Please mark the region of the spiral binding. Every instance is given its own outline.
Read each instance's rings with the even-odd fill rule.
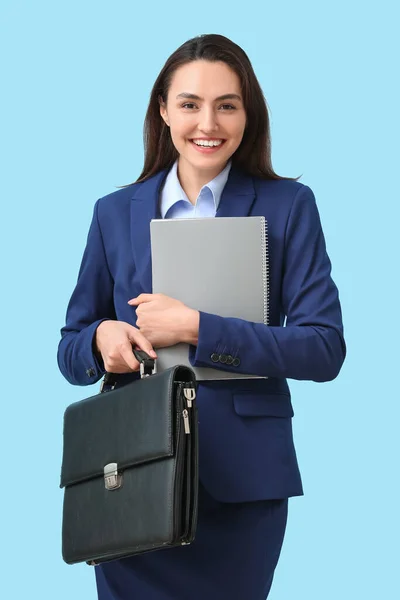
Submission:
[[[265,218],[262,218],[261,225],[261,246],[263,250],[262,255],[263,288],[264,305],[264,309],[263,320],[264,324],[268,325],[269,321],[269,257],[268,234],[268,224]]]

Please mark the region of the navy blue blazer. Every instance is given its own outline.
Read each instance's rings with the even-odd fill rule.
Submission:
[[[203,484],[217,500],[230,502],[289,497],[303,493],[293,440],[291,423],[293,412],[287,378],[322,382],[334,379],[340,371],[346,352],[338,291],[331,277],[331,265],[327,254],[317,206],[311,189],[301,183],[287,180],[269,181],[250,176],[232,167],[215,217],[264,216],[268,223],[270,274],[270,326],[201,312],[198,345],[189,347],[191,365],[226,369],[269,377],[256,380],[229,380],[200,382],[198,392],[200,455],[200,477]],[[58,350],[59,368],[68,381],[77,385],[87,385],[98,381],[104,373],[104,365],[96,359],[92,345],[96,328],[103,319],[117,319],[136,325],[136,312],[126,301],[144,292],[152,292],[150,236],[150,219],[159,218],[159,192],[168,170],[164,170],[148,180],[116,191],[100,199],[96,203],[76,286],[70,300]],[[211,354],[222,352],[239,357],[240,365],[235,367],[212,362]]]

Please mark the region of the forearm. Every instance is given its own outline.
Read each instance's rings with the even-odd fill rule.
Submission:
[[[96,382],[101,378],[105,371],[102,359],[95,350],[94,341],[97,327],[104,319],[100,319],[80,331],[67,331],[65,327],[62,331],[62,338],[59,343],[57,357],[58,364],[61,372],[70,383],[76,385],[88,385]]]
[[[188,309],[187,316],[181,339],[181,341],[194,346],[197,346],[198,342],[199,332],[200,318],[200,314],[198,310]]]
[[[190,350],[190,360],[193,367],[211,367],[244,374],[282,378],[290,378],[299,380],[328,381],[334,379],[338,374],[345,358],[346,349],[341,327],[325,325],[309,325],[282,327],[269,327],[265,325],[232,318],[225,318],[201,312],[200,317],[199,335],[197,347],[192,346]],[[215,362],[215,357],[222,354],[233,357],[240,360],[237,366]]]

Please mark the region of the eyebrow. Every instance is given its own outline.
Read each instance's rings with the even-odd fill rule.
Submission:
[[[241,101],[241,96],[238,95],[233,93],[228,93],[230,94],[225,94],[216,98],[215,100],[217,101],[226,100],[237,100]],[[175,98],[177,99],[181,98],[198,100],[202,101],[204,99],[192,93],[191,93],[184,92],[180,94]]]

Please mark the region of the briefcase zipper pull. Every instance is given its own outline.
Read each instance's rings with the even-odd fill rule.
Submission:
[[[188,410],[186,409],[185,408],[182,412],[184,423],[185,434],[190,434],[190,428]]]
[[[192,402],[195,398],[196,396],[196,392],[194,388],[190,387],[185,387],[183,391],[184,391],[184,395],[187,401],[187,404],[188,408],[192,408]]]

